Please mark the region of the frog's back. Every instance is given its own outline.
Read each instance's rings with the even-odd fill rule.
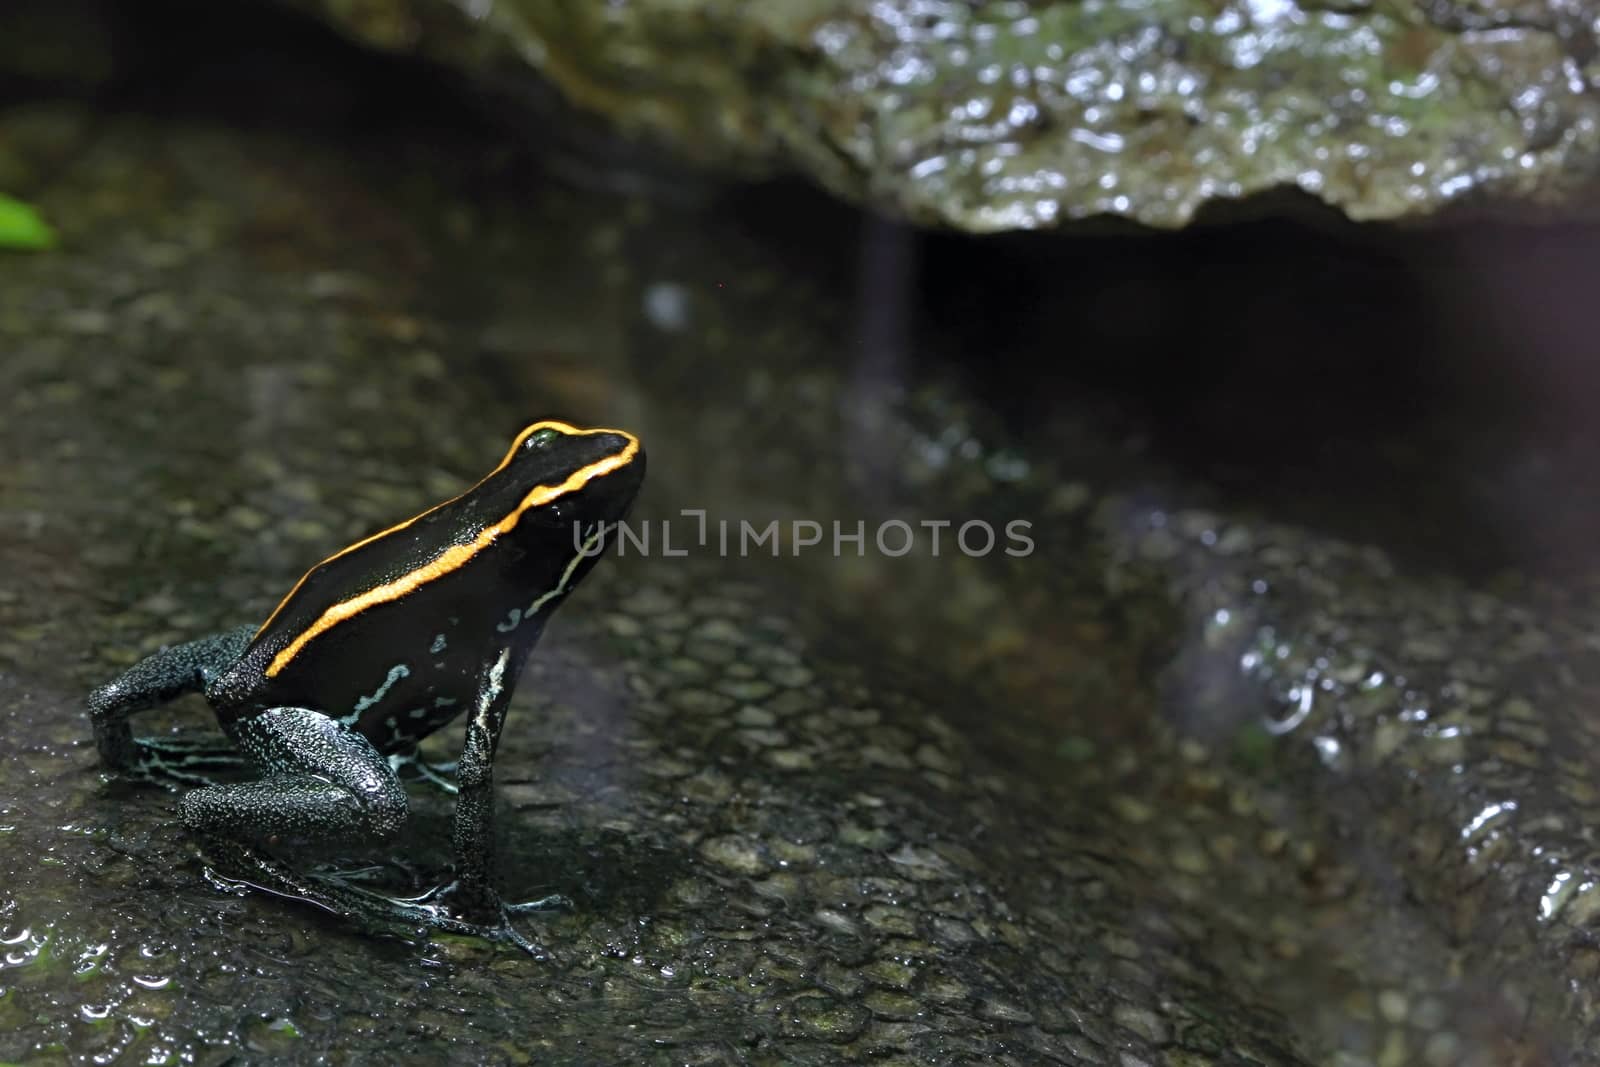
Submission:
[[[287,706],[315,709],[357,727],[382,748],[425,734],[448,709],[467,703],[488,665],[509,652],[519,668],[545,621],[597,559],[607,528],[625,515],[644,475],[644,458],[636,437],[621,431],[576,429],[563,423],[541,422],[524,429],[498,467],[460,496],[335,553],[307,573],[260,628],[236,664],[206,691],[224,725],[269,707]]]
[[[273,705],[311,707],[346,720],[359,709],[389,708],[408,699],[430,704],[447,690],[469,690],[485,650],[484,632],[524,597],[508,576],[516,548],[493,533],[494,524],[503,513],[502,498],[517,497],[481,483],[475,490],[353,545],[319,563],[301,579],[260,628],[234,668],[213,687],[212,700],[224,722]]]

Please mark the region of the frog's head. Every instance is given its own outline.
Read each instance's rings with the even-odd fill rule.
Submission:
[[[530,558],[550,568],[550,588],[569,589],[615,535],[615,526],[626,517],[645,475],[645,454],[637,437],[622,430],[582,429],[557,421],[540,421],[529,426],[516,438],[500,469],[521,494],[514,536]]]
[[[645,469],[645,455],[637,437],[625,431],[609,429],[580,429],[565,423],[547,420],[531,424],[518,435],[501,466],[513,482],[527,490],[522,503],[523,519],[546,523],[617,521],[625,516],[642,482]]]
[[[580,429],[562,422],[546,421],[531,424],[519,434],[499,466],[461,495],[330,556],[306,574],[257,632],[256,637],[282,638],[264,675],[270,679],[286,669],[308,642],[347,620],[367,618],[368,609],[403,600],[421,590],[454,590],[462,599],[520,597],[533,590],[531,606],[515,611],[520,620],[546,617],[598,559],[629,510],[644,477],[645,455],[636,436],[620,430]]]

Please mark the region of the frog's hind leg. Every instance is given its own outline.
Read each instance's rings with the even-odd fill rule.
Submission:
[[[525,903],[511,904],[503,901],[494,887],[495,866],[493,765],[516,677],[508,652],[503,652],[480,681],[473,711],[468,720],[465,742],[457,768],[457,796],[452,835],[456,880],[424,898],[451,904],[467,913],[488,919],[491,923],[480,928],[484,936],[510,941],[537,955],[541,952],[511,925],[512,915],[569,907],[571,902],[559,893]]]
[[[117,679],[91,692],[87,702],[97,748],[105,766],[142,777],[182,781],[202,780],[193,772],[204,763],[218,760],[227,747],[216,743],[202,750],[164,739],[133,737],[129,720],[134,713],[161,705],[187,693],[201,691],[210,680],[233,665],[253,637],[254,627],[245,627],[165,648],[137,663]]]
[[[544,956],[544,950],[505,924],[483,925],[462,919],[432,900],[435,892],[413,899],[393,897],[359,888],[343,878],[299,871],[259,848],[297,840],[386,839],[398,832],[407,819],[406,793],[386,758],[361,734],[326,715],[310,709],[277,707],[237,722],[230,731],[241,749],[250,755],[264,774],[258,781],[210,786],[185,794],[179,807],[186,826],[209,839],[210,850],[226,862],[243,882],[279,895],[303,900],[370,927],[419,926],[510,941],[532,954]]]
[[[197,833],[271,844],[290,841],[383,840],[396,834],[408,819],[406,792],[386,761],[366,737],[325,714],[307,708],[277,707],[235,721],[229,732],[242,752],[249,756],[263,776],[253,781],[206,786],[183,795],[179,810],[186,825]]]
[[[236,879],[274,894],[310,902],[342,916],[369,918],[378,912],[395,912],[384,897],[349,886],[343,879],[297,871],[259,848],[306,841],[381,840],[394,836],[408,819],[405,791],[386,760],[363,735],[328,716],[311,709],[278,706],[236,722],[228,731],[262,774],[258,780],[209,786],[186,793],[179,805],[185,826],[205,838],[207,854],[229,871],[215,880],[232,883]],[[416,923],[427,919],[406,913],[381,916]]]

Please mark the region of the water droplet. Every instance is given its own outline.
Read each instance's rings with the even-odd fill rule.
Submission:
[[[1540,919],[1547,920],[1553,918],[1561,909],[1570,893],[1572,876],[1571,872],[1560,871],[1555,874],[1540,901]]]

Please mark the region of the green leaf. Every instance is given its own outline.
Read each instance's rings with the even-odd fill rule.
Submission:
[[[1077,763],[1086,762],[1095,757],[1096,747],[1093,741],[1087,738],[1075,735],[1061,738],[1056,747],[1056,755],[1060,758]]]
[[[0,193],[0,249],[33,250],[46,250],[56,247],[56,233],[30,205]]]

